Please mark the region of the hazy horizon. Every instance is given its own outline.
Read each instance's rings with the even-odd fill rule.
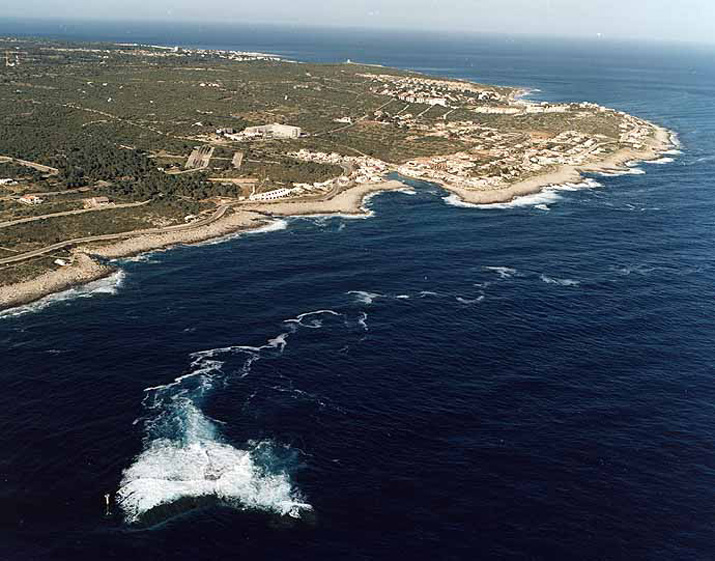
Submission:
[[[136,22],[175,24],[198,24],[289,25],[298,27],[345,28],[490,34],[509,34],[539,36],[670,41],[713,44],[712,22],[715,18],[715,5],[705,0],[685,0],[677,5],[663,0],[634,0],[617,3],[612,0],[592,0],[588,3],[578,3],[568,0],[454,0],[448,8],[433,0],[391,0],[384,2],[357,0],[348,4],[338,3],[325,4],[317,0],[305,0],[299,4],[278,0],[265,0],[259,4],[246,4],[217,0],[206,10],[196,10],[196,3],[185,0],[159,1],[131,0],[97,3],[90,0],[27,0],[21,5],[12,5],[5,9],[2,19],[55,21],[60,24],[67,22],[94,21],[107,23]]]

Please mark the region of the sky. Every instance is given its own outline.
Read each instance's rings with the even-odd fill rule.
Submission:
[[[2,8],[2,16],[23,18],[79,18],[110,20],[158,20],[168,23],[175,21],[201,22],[276,23],[306,26],[380,28],[487,33],[511,33],[537,35],[594,37],[715,43],[715,0],[347,0],[213,0],[206,2],[191,0],[24,0],[20,2],[9,2]]]

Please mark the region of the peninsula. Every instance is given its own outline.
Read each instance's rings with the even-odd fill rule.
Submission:
[[[468,203],[486,204],[504,202],[551,185],[578,180],[581,173],[620,171],[628,161],[656,159],[673,146],[668,131],[642,119],[591,103],[536,103],[527,101],[524,88],[485,85],[363,64],[304,64],[258,53],[138,45],[73,43],[7,38],[0,40],[4,58],[0,79],[0,309],[15,306],[108,274],[113,269],[106,260],[181,243],[192,243],[266,225],[273,216],[364,213],[361,200],[372,191],[403,188],[399,176],[435,182]]]

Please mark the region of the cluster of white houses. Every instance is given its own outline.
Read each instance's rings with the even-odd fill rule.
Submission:
[[[472,83],[449,80],[443,80],[419,77],[410,77],[380,74],[376,75],[360,74],[360,76],[368,78],[377,84],[371,89],[374,93],[391,97],[409,103],[449,107],[460,104],[492,103],[496,102],[507,101],[508,97],[491,88],[487,88]]]
[[[325,193],[336,187],[346,187],[353,183],[359,184],[376,183],[383,180],[384,175],[391,168],[388,164],[378,159],[367,156],[347,156],[336,153],[314,152],[304,149],[286,154],[291,157],[302,161],[326,164],[339,165],[349,170],[347,174],[321,182],[307,183],[294,183],[292,188],[281,188],[265,192],[252,194],[248,197],[248,201],[272,201],[295,197]]]
[[[434,125],[432,135],[456,135],[471,145],[469,150],[454,154],[417,159],[401,165],[397,171],[406,176],[419,178],[476,189],[494,189],[533,173],[542,173],[545,167],[557,165],[583,165],[606,152],[624,144],[638,148],[642,147],[654,130],[650,124],[637,118],[617,112],[622,118],[619,142],[600,134],[586,134],[574,131],[566,131],[552,137],[544,137],[518,133],[504,133],[469,121],[463,122],[438,123]],[[593,104],[580,104],[576,106],[557,106],[567,108],[604,112],[608,110]],[[537,105],[536,108],[551,109],[549,105]]]
[[[306,149],[302,149],[296,152],[289,153],[288,156],[302,161],[319,163],[337,165],[350,169],[349,180],[361,184],[378,182],[389,169],[389,165],[383,161],[369,156],[350,156],[342,155],[337,153],[313,152]]]

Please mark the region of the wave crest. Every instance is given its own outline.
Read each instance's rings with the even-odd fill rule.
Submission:
[[[193,353],[190,371],[167,384],[147,388],[144,400],[144,449],[124,471],[116,497],[116,502],[128,524],[155,523],[195,507],[218,504],[243,509],[256,509],[296,518],[312,508],[292,484],[288,467],[292,462],[280,461],[275,451],[279,448],[270,441],[250,443],[242,450],[223,441],[215,421],[207,417],[199,408],[203,400],[219,383],[225,381],[224,362],[215,359],[223,355],[243,354],[245,359],[239,373],[246,377],[255,362],[264,358],[275,358],[283,353],[290,333],[282,333],[260,346],[237,345],[206,350]],[[302,315],[301,319],[310,316],[312,312]]]
[[[8,309],[0,312],[0,319],[18,317],[29,313],[38,312],[58,303],[72,301],[76,299],[87,298],[102,294],[107,295],[116,295],[124,283],[126,276],[125,271],[120,269],[108,276],[89,283],[47,296],[32,303]]]
[[[304,510],[312,510],[292,484],[288,472],[273,469],[265,459],[272,457],[271,442],[261,442],[244,451],[219,441],[214,423],[188,400],[184,400],[175,412],[184,429],[172,438],[167,437],[150,440],[131,466],[124,471],[117,495],[117,502],[129,524],[142,522],[159,507],[202,499],[204,503],[212,503],[241,508],[257,509],[298,518]]]

